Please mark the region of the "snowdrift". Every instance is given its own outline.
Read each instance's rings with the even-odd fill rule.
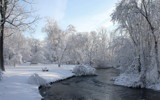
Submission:
[[[28,82],[29,84],[40,85],[46,85],[47,83],[47,81],[41,77],[36,73],[35,73],[28,78]]]

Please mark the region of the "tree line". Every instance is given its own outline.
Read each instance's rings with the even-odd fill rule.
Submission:
[[[75,27],[72,25],[68,25],[66,29],[64,30],[61,29],[56,21],[52,19],[47,19],[46,24],[42,30],[47,34],[47,37],[42,41],[32,38],[27,38],[25,37],[21,34],[14,34],[4,40],[5,42],[4,54],[5,60],[5,64],[21,63],[26,62],[30,62],[34,64],[41,63],[56,63],[60,66],[62,64],[87,64],[105,67],[105,66],[109,65],[109,61],[111,61],[111,49],[109,48],[109,44],[111,41],[110,36],[110,32],[103,28],[98,29],[97,31],[85,32],[77,32]],[[10,40],[15,41],[13,42],[9,42]]]

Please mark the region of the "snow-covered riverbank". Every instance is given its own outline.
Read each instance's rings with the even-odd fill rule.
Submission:
[[[49,64],[51,65],[34,65],[30,66],[26,65],[20,66],[16,66],[15,68],[11,67],[7,67],[6,70],[6,72],[4,72],[4,76],[2,80],[1,82],[0,80],[0,100],[41,100],[41,96],[39,93],[38,89],[38,85],[27,84],[29,83],[27,81],[29,77],[35,73],[39,74],[38,75],[46,80],[48,81],[46,82],[52,82],[60,79],[64,79],[68,77],[70,77],[74,75],[71,70],[75,67],[72,65],[63,65],[62,67],[58,67],[58,66],[54,64]],[[49,69],[49,72],[42,72],[42,68],[43,68],[46,67]]]

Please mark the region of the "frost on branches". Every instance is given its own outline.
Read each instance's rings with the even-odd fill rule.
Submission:
[[[150,64],[150,67],[151,67],[149,71],[148,69],[145,75],[143,71],[139,72],[139,67],[140,65],[138,63],[139,58],[135,58],[133,61],[133,62],[124,73],[120,74],[121,75],[117,77],[113,80],[115,80],[114,83],[114,84],[119,85],[121,85],[129,87],[139,87],[144,88],[144,87],[153,89],[158,90],[160,90],[160,80],[158,79],[158,75],[157,70],[159,69],[154,69],[157,67],[152,68],[153,65],[154,67],[154,65],[153,61],[151,64],[153,64],[152,67]]]
[[[160,1],[158,0],[121,0],[117,5],[115,10],[112,14],[112,19],[113,21],[118,23],[119,24],[118,29],[124,35],[120,35],[132,40],[132,45],[133,57],[132,64],[126,68],[128,69],[126,70],[116,78],[115,79],[115,84],[123,85],[131,87],[140,87],[151,88],[156,89],[158,84],[160,83],[159,79],[160,77],[160,70],[159,51],[160,53],[159,46],[159,41],[160,33],[159,35],[160,29],[159,30],[160,22],[160,12],[159,14],[160,8]],[[121,59],[127,58],[123,55],[127,54],[123,53],[121,57]],[[127,63],[128,60],[127,60],[123,63]],[[130,49],[126,50],[129,51],[129,50]]]
[[[89,75],[95,75],[95,70],[96,72],[95,68],[91,67],[92,66],[82,65],[78,65],[76,66],[75,66],[72,72],[75,73],[76,76]]]

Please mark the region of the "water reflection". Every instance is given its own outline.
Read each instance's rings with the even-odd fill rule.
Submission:
[[[128,88],[126,87],[113,85],[113,81],[109,80],[113,77],[118,75],[118,71],[112,68],[108,69],[102,69],[97,71],[98,76],[79,77],[76,77],[59,82],[53,84],[50,89],[44,90],[39,91],[42,92],[40,93],[45,92],[46,95],[45,96],[44,100],[160,100],[160,92],[154,91],[153,90],[141,89]]]

